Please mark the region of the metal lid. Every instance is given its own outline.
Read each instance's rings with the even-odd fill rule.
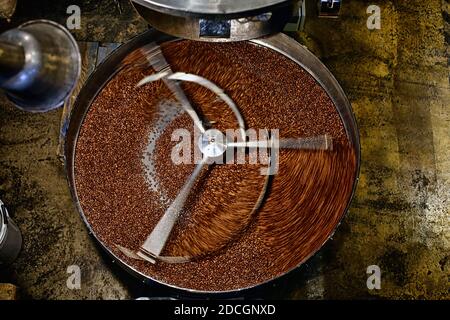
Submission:
[[[154,28],[170,35],[187,39],[214,42],[222,42],[246,40],[257,38],[282,31],[284,27],[293,14],[296,1],[292,0],[252,0],[246,1],[222,0],[133,0],[133,4],[140,15]]]
[[[191,14],[222,15],[235,14],[257,10],[285,3],[293,2],[289,0],[247,0],[243,1],[229,0],[133,0],[134,2],[157,11],[175,14],[177,13],[182,14]]]

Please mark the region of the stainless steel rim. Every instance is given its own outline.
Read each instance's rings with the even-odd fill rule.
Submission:
[[[191,14],[175,14],[171,12],[160,11],[156,10],[153,7],[143,6],[140,1],[133,4],[136,10],[150,25],[156,29],[173,36],[193,40],[213,42],[228,42],[254,39],[281,31],[289,20],[293,13],[294,7],[290,1],[285,1],[280,5],[271,7],[262,12],[251,12],[235,16],[227,16],[223,18],[216,16],[195,15]]]
[[[205,291],[179,287],[158,280],[146,275],[125,263],[117,256],[97,237],[85,216],[78,199],[75,182],[74,166],[76,145],[80,129],[91,104],[103,87],[116,73],[110,70],[117,70],[117,67],[126,55],[136,49],[150,42],[160,43],[180,40],[153,30],[149,30],[120,47],[100,65],[96,71],[92,74],[79,94],[73,108],[71,115],[65,143],[65,165],[68,182],[75,205],[90,233],[101,245],[104,250],[123,268],[133,275],[148,283],[155,282],[167,287],[189,294],[224,295],[240,295],[248,291],[274,281],[290,273],[315,255],[332,236],[346,215],[357,186],[360,167],[360,147],[359,134],[355,118],[350,104],[342,88],[328,69],[309,51],[293,39],[283,34],[277,34],[263,39],[251,40],[253,44],[263,46],[279,52],[297,63],[312,75],[325,89],[335,105],[345,126],[347,135],[355,150],[357,165],[352,194],[339,224],[337,224],[333,232],[317,251],[312,253],[295,267],[282,275],[255,285],[234,290],[224,291]]]
[[[72,64],[71,75],[68,81],[68,86],[60,95],[62,98],[57,101],[53,101],[51,104],[41,105],[25,105],[13,95],[8,94],[9,99],[15,103],[18,108],[31,112],[35,112],[50,111],[62,106],[65,101],[65,97],[69,96],[74,89],[77,83],[81,73],[81,55],[79,51],[78,45],[75,39],[67,29],[61,25],[53,21],[44,19],[39,19],[23,23],[17,29],[27,32],[27,27],[31,27],[35,25],[41,25],[50,27],[60,31],[65,35],[65,40],[70,47],[70,56]]]
[[[284,3],[295,2],[292,0],[247,0],[243,1],[229,0],[201,1],[195,0],[132,0],[134,2],[154,10],[161,12],[169,13],[177,15],[191,15],[195,14],[210,15],[214,15],[237,14],[261,9],[282,4]]]

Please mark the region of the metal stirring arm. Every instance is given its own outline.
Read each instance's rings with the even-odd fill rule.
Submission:
[[[162,251],[182,210],[191,191],[197,179],[205,165],[207,164],[208,158],[205,157],[195,168],[192,174],[185,183],[184,185],[175,199],[166,211],[144,243],[137,254],[140,257],[154,263],[155,261],[150,257],[158,257]]]
[[[159,47],[152,47],[150,51],[147,55],[147,58],[157,72],[141,80],[137,86],[141,86],[147,83],[162,80],[170,88],[182,105],[185,111],[190,115],[194,122],[201,130],[203,135],[211,134],[214,136],[213,130],[205,131],[195,111],[192,107],[177,81],[184,81],[196,83],[211,90],[225,102],[233,112],[238,122],[242,141],[229,143],[224,143],[224,151],[229,147],[234,148],[238,147],[276,149],[280,148],[314,150],[332,150],[332,144],[331,137],[327,135],[323,135],[315,137],[294,139],[293,138],[283,139],[275,139],[273,136],[270,140],[253,141],[245,142],[245,125],[244,120],[239,110],[231,98],[220,88],[209,80],[197,75],[178,72],[173,74]],[[186,182],[173,202],[166,211],[137,253],[138,257],[154,263],[156,259],[161,259],[160,255],[164,248],[168,240],[178,218],[197,179],[208,160],[208,156],[204,153],[205,157],[196,167],[193,173]],[[277,156],[274,152],[271,157],[272,162],[277,162]],[[206,142],[216,141],[208,138]],[[264,189],[266,191],[267,182]]]
[[[263,140],[243,142],[235,142],[227,143],[227,147],[236,147],[259,148],[276,148],[283,149],[281,148],[290,149],[319,150],[333,150],[332,138],[328,135],[321,135],[319,136],[304,138],[290,138],[274,140]]]
[[[244,120],[239,110],[231,98],[226,95],[224,91],[212,82],[202,77],[196,75],[179,72],[173,74],[159,47],[152,44],[152,47],[145,53],[148,60],[157,73],[147,76],[136,85],[141,86],[147,83],[162,80],[175,95],[180,102],[186,112],[190,115],[194,122],[201,131],[202,135],[206,132],[197,114],[190,104],[179,84],[178,81],[183,81],[192,82],[207,88],[213,92],[223,100],[233,112],[237,120],[242,140],[245,138],[245,125]],[[157,224],[136,255],[141,258],[154,263],[156,258],[161,259],[160,255],[184,206],[186,201],[197,178],[208,160],[208,155],[204,154],[202,162],[198,164],[190,178],[188,179],[178,195]],[[123,248],[118,247],[121,251],[130,256]]]
[[[205,129],[197,113],[190,103],[179,83],[170,79],[169,76],[173,75],[173,71],[172,71],[159,46],[155,44],[150,44],[149,52],[145,53],[147,59],[150,64],[155,70],[156,74],[151,75],[144,78],[137,84],[137,88],[151,82],[162,80],[175,96],[180,103],[182,107],[188,114],[192,119],[195,125],[197,126],[201,133],[205,133]]]
[[[195,83],[208,89],[215,93],[219,98],[227,104],[234,114],[238,123],[241,136],[241,140],[245,140],[245,122],[243,117],[238,108],[232,99],[218,86],[214,83],[207,79],[203,77],[193,74],[181,72],[178,72],[167,76],[168,79],[173,80],[183,81]]]

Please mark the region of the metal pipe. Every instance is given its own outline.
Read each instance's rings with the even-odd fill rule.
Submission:
[[[21,71],[24,67],[25,63],[25,56],[23,47],[12,43],[0,40],[0,78],[9,78],[15,75]]]
[[[24,23],[17,28],[8,30],[0,35],[0,87],[5,91],[7,96],[17,107],[29,112],[45,112],[61,106],[72,91],[78,79],[81,68],[81,59],[77,44],[75,40],[67,29],[57,23],[46,20],[35,20]]]

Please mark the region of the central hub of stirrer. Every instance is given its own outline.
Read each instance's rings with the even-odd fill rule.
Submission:
[[[204,155],[205,157],[210,158],[214,158],[222,155],[226,151],[227,147],[226,143],[226,139],[222,132],[216,129],[209,129],[202,134],[199,138],[198,145],[200,150]]]

